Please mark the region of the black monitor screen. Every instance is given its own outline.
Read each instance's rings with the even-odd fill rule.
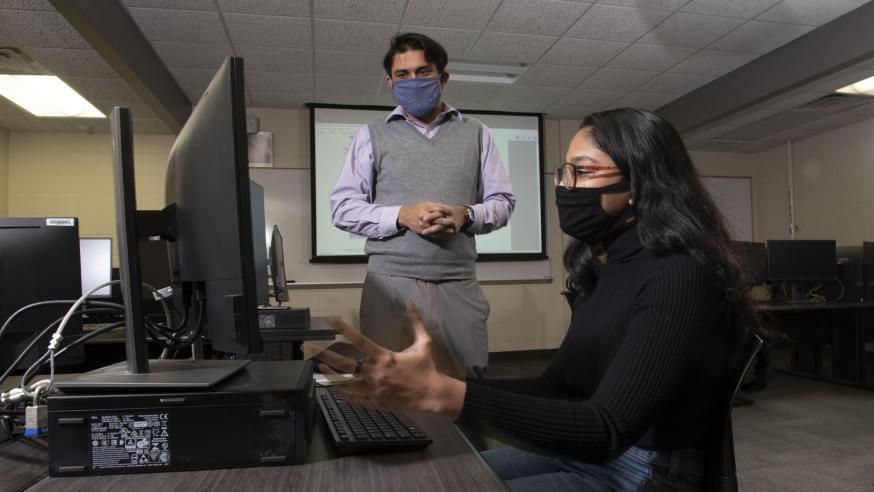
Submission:
[[[765,243],[739,241],[735,241],[734,244],[737,249],[742,261],[742,266],[749,279],[752,284],[757,285],[765,283],[768,278],[768,263],[767,252]]]
[[[836,278],[836,242],[832,240],[768,240],[767,245],[768,269],[768,279],[772,281],[815,281],[832,280]]]

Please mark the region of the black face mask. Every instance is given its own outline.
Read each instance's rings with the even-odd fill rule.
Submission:
[[[598,188],[576,188],[572,190],[568,190],[562,186],[557,186],[555,191],[559,217],[560,228],[566,234],[589,245],[595,245],[600,243],[618,217],[607,213],[601,205],[601,197],[604,193],[628,189],[628,182],[622,182]]]

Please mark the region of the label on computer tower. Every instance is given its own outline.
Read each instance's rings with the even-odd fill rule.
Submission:
[[[75,218],[46,218],[46,226],[63,226],[68,227],[75,226]]]
[[[170,466],[171,460],[171,452],[169,438],[169,417],[167,413],[152,413],[148,414],[94,415],[90,416],[91,462],[93,470],[104,469],[162,467]]]

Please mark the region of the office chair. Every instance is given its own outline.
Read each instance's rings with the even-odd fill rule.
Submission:
[[[729,393],[723,401],[724,410],[720,412],[707,446],[705,466],[705,490],[712,492],[734,492],[738,491],[731,415],[732,403],[741,384],[744,376],[764,343],[762,339],[758,334],[751,334],[744,348],[745,357],[742,361],[737,371],[730,380],[733,384],[729,388]]]

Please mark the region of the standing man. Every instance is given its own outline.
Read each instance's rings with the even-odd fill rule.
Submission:
[[[368,270],[360,304],[361,332],[378,343],[395,351],[408,347],[413,339],[410,327],[406,324],[405,303],[413,300],[432,334],[438,367],[454,377],[483,377],[488,361],[487,320],[490,307],[475,277],[476,252],[474,234],[486,234],[507,224],[516,202],[510,183],[488,128],[441,101],[441,94],[450,76],[445,70],[448,61],[445,49],[433,39],[416,32],[395,36],[383,61],[389,87],[398,106],[385,118],[372,121],[360,128],[349,149],[344,166],[331,197],[332,223],[340,229],[367,237]]]

